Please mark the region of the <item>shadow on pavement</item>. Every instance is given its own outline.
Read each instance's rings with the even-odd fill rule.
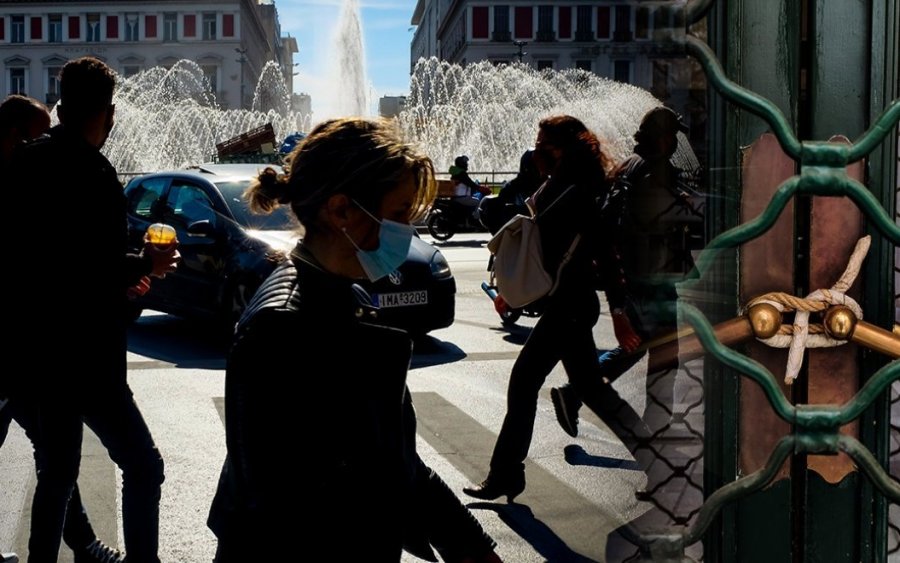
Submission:
[[[179,368],[196,369],[225,369],[225,359],[230,341],[230,333],[219,324],[184,319],[168,315],[145,314],[132,324],[128,333],[128,351],[156,361],[170,363]],[[141,362],[129,360],[129,369],[139,369]]]
[[[621,459],[591,454],[585,451],[582,446],[575,444],[570,444],[564,447],[564,459],[571,465],[577,465],[608,468],[614,468],[636,470],[641,470],[640,465],[634,460]]]
[[[467,505],[470,509],[493,510],[505,524],[523,539],[549,563],[590,563],[595,561],[574,551],[549,527],[543,522],[535,518],[533,513],[529,506],[523,504],[513,503],[503,504],[491,502],[474,502]]]
[[[411,369],[427,367],[451,363],[462,360],[466,357],[466,353],[453,343],[441,340],[427,335],[414,340],[413,356],[411,362]]]
[[[432,245],[439,248],[480,248],[487,244],[490,239],[489,235],[488,237],[483,239],[459,240],[439,241],[435,240],[431,242]]]
[[[128,330],[128,351],[145,357],[150,361],[129,359],[129,369],[144,369],[160,367],[157,362],[171,364],[178,368],[193,369],[224,369],[231,338],[230,332],[219,324],[161,314],[144,314]],[[466,357],[466,353],[454,344],[427,336],[415,340],[411,368],[417,368],[456,362]]]

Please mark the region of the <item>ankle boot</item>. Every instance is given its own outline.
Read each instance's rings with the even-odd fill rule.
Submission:
[[[525,478],[524,473],[500,476],[497,474],[489,474],[488,477],[478,485],[463,488],[463,492],[471,497],[483,500],[494,500],[502,496],[507,496],[507,501],[512,503],[515,497],[522,493],[525,487]]]

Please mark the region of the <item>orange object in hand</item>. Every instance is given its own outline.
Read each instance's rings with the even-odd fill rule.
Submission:
[[[176,238],[176,231],[172,226],[162,223],[154,223],[148,227],[146,234],[146,242],[154,245],[155,246],[165,248],[175,242]]]

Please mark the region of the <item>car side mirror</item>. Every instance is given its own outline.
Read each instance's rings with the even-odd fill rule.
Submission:
[[[216,233],[216,229],[209,220],[199,220],[201,221],[196,221],[188,225],[187,232],[189,235],[201,237],[213,237]]]

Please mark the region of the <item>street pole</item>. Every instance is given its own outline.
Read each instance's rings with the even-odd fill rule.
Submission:
[[[245,87],[244,70],[244,65],[247,61],[246,55],[247,51],[246,48],[235,48],[235,51],[241,56],[235,61],[240,63],[240,92],[239,109],[244,109],[244,91]]]
[[[528,43],[524,41],[513,41],[513,45],[518,48],[517,58],[520,63],[523,61],[523,56],[528,54],[522,50]]]

